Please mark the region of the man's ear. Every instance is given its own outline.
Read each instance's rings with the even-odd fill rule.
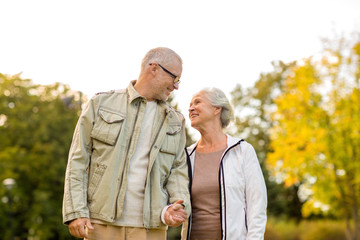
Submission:
[[[149,69],[150,73],[154,76],[155,76],[157,69],[157,64],[156,63],[152,63],[148,69]]]

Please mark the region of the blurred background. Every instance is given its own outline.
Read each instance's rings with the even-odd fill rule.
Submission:
[[[147,50],[158,45],[172,47],[184,59],[184,71],[180,88],[168,101],[187,117],[187,108],[192,95],[201,87],[217,87],[225,91],[234,106],[236,118],[227,130],[230,134],[243,138],[254,146],[261,164],[268,191],[268,222],[264,239],[296,240],[335,239],[360,240],[360,40],[359,1],[254,1],[251,5],[238,1],[199,1],[195,3],[168,1],[125,3],[86,1],[75,2],[21,1],[1,1],[0,26],[3,30],[0,42],[0,239],[72,239],[62,221],[61,211],[65,170],[74,127],[84,105],[95,92],[119,88],[125,88],[130,80],[137,78],[141,59]],[[197,133],[187,125],[187,145],[199,139]],[[179,229],[169,228],[168,239],[179,239]]]

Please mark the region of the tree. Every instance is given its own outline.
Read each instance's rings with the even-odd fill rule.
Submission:
[[[285,216],[299,220],[302,218],[300,210],[301,204],[297,195],[296,186],[286,189],[281,182],[276,182],[272,176],[269,176],[266,166],[266,155],[271,152],[270,141],[270,134],[269,130],[272,124],[269,114],[274,111],[275,104],[273,100],[280,92],[290,68],[295,63],[286,63],[279,61],[273,63],[274,71],[267,73],[263,73],[256,82],[253,87],[243,90],[239,84],[232,92],[232,100],[236,115],[233,134],[240,136],[253,145],[256,151],[263,171],[268,193],[268,211],[270,215],[279,216]]]
[[[325,48],[321,56],[313,57],[300,61],[293,67],[285,82],[281,93],[275,100],[277,110],[272,115],[273,126],[271,130],[271,144],[273,151],[268,157],[267,162],[273,176],[283,179],[286,186],[299,184],[303,198],[307,200],[302,209],[303,216],[322,213],[345,218],[347,225],[347,239],[360,239],[359,211],[360,195],[360,156],[359,152],[360,140],[360,94],[359,90],[360,62],[360,41],[351,47],[343,38],[337,41],[325,41]]]
[[[34,85],[29,79],[21,79],[20,74],[12,76],[0,74],[0,179],[13,178],[17,181],[13,194],[14,198],[13,211],[15,221],[14,228],[17,238],[24,239],[34,236],[38,239],[67,239],[71,238],[66,227],[61,223],[62,216],[61,211],[65,169],[67,161],[67,156],[73,132],[79,113],[82,100],[80,92],[73,92],[65,85],[58,83],[48,86]],[[6,213],[10,210],[2,203],[0,210],[0,239],[9,239],[8,218]],[[4,189],[1,187],[0,194],[5,195]]]

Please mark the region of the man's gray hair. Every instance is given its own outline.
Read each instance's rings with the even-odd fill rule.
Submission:
[[[199,93],[204,93],[204,94],[210,102],[212,106],[219,107],[223,108],[222,109],[220,118],[221,122],[222,129],[223,128],[227,127],[234,116],[233,109],[231,105],[224,92],[221,90],[217,88],[205,88],[201,90],[200,89]]]
[[[141,66],[141,72],[142,72],[148,67],[150,63],[159,63],[165,67],[170,67],[175,59],[176,60],[179,61],[182,65],[182,60],[180,56],[174,51],[168,48],[164,47],[157,47],[147,52],[142,61]]]

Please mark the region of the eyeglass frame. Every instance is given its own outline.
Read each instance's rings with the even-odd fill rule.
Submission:
[[[181,81],[180,82],[180,77],[174,74],[161,65],[162,64],[156,63],[158,65],[167,73],[173,77],[174,79],[173,83],[177,85],[177,86],[179,85]],[[148,64],[150,65],[154,64],[152,63]]]

